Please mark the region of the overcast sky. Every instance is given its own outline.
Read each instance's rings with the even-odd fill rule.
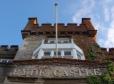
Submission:
[[[21,35],[21,31],[24,27],[26,24],[28,20],[28,17],[37,17],[40,24],[45,23],[53,23],[55,22],[54,13],[54,0],[0,0],[0,45],[4,45],[7,44],[9,45],[14,44],[21,45],[23,40],[22,39]],[[114,47],[114,1],[112,0],[56,0],[59,3],[59,20],[60,24],[61,22],[66,24],[71,22],[80,24],[82,18],[85,17],[90,17],[92,21],[93,24],[98,31],[97,37],[97,41],[101,47]]]

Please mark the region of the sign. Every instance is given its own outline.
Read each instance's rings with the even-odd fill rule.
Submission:
[[[72,66],[68,65],[61,66],[57,65],[20,65],[16,67],[15,67],[13,71],[9,74],[9,76],[18,77],[30,77],[45,78],[84,78],[88,76],[95,75],[99,75],[103,74],[106,70],[105,68],[97,68],[81,67],[73,65]]]

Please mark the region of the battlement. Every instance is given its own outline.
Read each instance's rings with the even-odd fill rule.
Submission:
[[[70,33],[70,36],[77,34],[87,35],[88,36],[92,37],[96,36],[97,30],[96,31],[91,22],[91,19],[89,18],[82,18],[82,20],[81,24],[77,25],[77,23],[69,23],[65,24],[63,23],[59,23],[57,24],[58,28],[58,34],[59,32],[58,36],[59,34],[60,36],[61,32],[65,32],[63,33],[69,35]],[[40,25],[38,24],[37,19],[36,17],[32,17],[34,18],[29,18],[28,22],[24,29],[23,31],[22,29],[22,37],[25,38],[30,35],[46,35],[49,34],[47,35],[51,34],[49,35],[54,35],[56,34],[51,32],[55,32],[55,24],[48,23],[44,23]]]
[[[108,53],[108,58],[110,58],[113,62],[114,60],[114,48],[109,48]]]
[[[41,28],[44,27],[48,27],[46,26],[50,27],[53,25],[50,23],[44,23],[42,25],[41,23]]]
[[[64,28],[65,26],[67,28],[72,27],[76,27],[77,28],[81,26],[82,25],[86,27],[87,27],[87,29],[91,28],[92,30],[96,30],[95,29],[92,24],[91,21],[91,19],[89,18],[82,18],[82,22],[78,25],[80,26],[77,26],[77,23],[68,23],[66,24],[62,23],[58,23],[57,26],[58,24],[58,28],[59,26]],[[49,23],[45,23],[41,24],[41,25],[40,27],[36,17],[30,17],[29,19],[28,17],[28,22],[24,29],[25,30],[29,30],[29,29],[31,25],[31,29],[34,29],[33,26],[36,25],[39,27],[37,28],[49,27],[53,27],[54,29],[55,25],[55,24]]]
[[[104,52],[110,53],[108,54],[113,54],[114,56],[114,48],[109,48],[109,50],[106,49],[108,48],[102,48],[100,49]]]
[[[108,48],[102,48],[100,49],[104,52],[108,52],[107,49]]]
[[[110,48],[109,50],[109,54],[114,55],[114,48]]]
[[[0,45],[0,50],[16,50],[17,52],[18,48],[18,45],[10,45],[12,46],[4,45]]]
[[[17,53],[18,47],[17,45],[10,45],[12,46],[4,45],[0,45],[0,59],[13,59],[14,58],[16,53]]]
[[[107,48],[101,48],[102,52],[107,56],[107,60],[108,59],[114,60],[114,48],[109,48],[107,51]]]

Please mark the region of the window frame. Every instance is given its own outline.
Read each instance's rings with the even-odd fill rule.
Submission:
[[[44,56],[51,56],[51,51],[44,51]],[[48,53],[48,54],[47,53]],[[46,55],[47,54],[47,55]]]
[[[76,50],[77,58],[80,59],[81,59],[83,55],[80,51]]]
[[[64,52],[64,56],[72,56],[72,54],[71,50],[65,50]],[[69,55],[69,53],[70,53],[70,54]]]

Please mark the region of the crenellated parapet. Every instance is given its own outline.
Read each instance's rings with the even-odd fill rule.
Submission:
[[[10,45],[12,46],[4,45],[0,45],[0,50],[13,50],[17,51],[18,49],[18,45]]]
[[[14,58],[16,53],[18,49],[18,45],[10,45],[12,46],[4,45],[0,45],[0,59],[13,59]]]
[[[101,48],[102,52],[103,53],[104,53],[107,59],[109,59],[114,60],[114,48],[108,48],[110,49],[105,48]]]
[[[109,48],[109,53],[108,54],[110,59],[114,61],[114,48]]]
[[[107,48],[101,48],[102,52],[107,53],[108,53]]]
[[[114,48],[109,48],[109,53],[110,55],[114,55]]]
[[[58,23],[58,35],[60,36],[65,35],[69,36],[76,35],[86,35],[90,37],[95,37],[95,36],[97,32],[93,26],[91,22],[91,19],[89,18],[82,18],[82,20],[81,24],[77,25],[76,23],[70,23],[66,24],[62,23]],[[49,35],[54,36],[55,34],[55,24],[47,23],[46,23],[39,25],[39,24],[36,17],[31,17],[33,18],[29,18],[28,21],[27,25],[25,26],[24,30],[20,31],[22,32],[22,37],[24,38],[30,35]]]

